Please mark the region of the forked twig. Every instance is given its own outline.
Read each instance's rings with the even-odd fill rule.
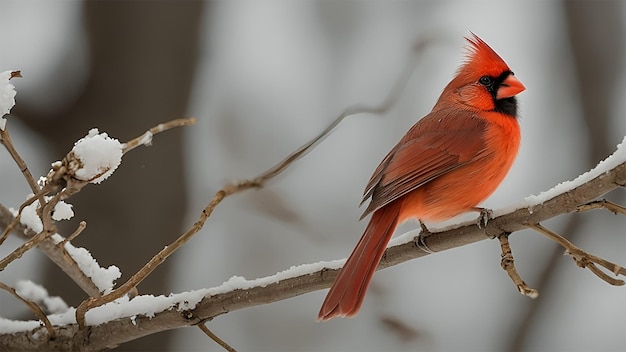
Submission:
[[[8,292],[26,305],[43,323],[47,331],[50,338],[53,338],[57,335],[51,323],[41,308],[35,303],[29,300],[22,297],[17,293],[15,289],[1,282],[0,283],[0,288]]]
[[[359,105],[353,106],[347,109],[341,114],[325,129],[315,137],[269,169],[252,179],[226,185],[216,193],[212,199],[202,212],[199,219],[184,233],[177,239],[154,256],[136,273],[126,282],[108,294],[100,297],[91,297],[81,303],[76,311],[76,318],[80,328],[85,328],[85,315],[88,310],[122,297],[132,290],[149,275],[174,252],[183,245],[200,230],[217,205],[228,196],[252,188],[260,188],[264,186],[265,182],[280,174],[296,161],[306,155],[330,134],[340,122],[347,117],[362,113],[379,114],[386,113],[395,102],[408,81],[411,72],[414,68],[419,54],[426,46],[429,41],[425,39],[416,42],[413,53],[401,75],[385,100],[378,106],[371,107]]]
[[[583,268],[587,268],[598,277],[611,285],[620,286],[625,284],[624,280],[616,279],[608,275],[596,266],[597,263],[617,276],[621,275],[626,277],[626,268],[586,252],[581,249],[563,237],[555,233],[538,223],[536,224],[526,224],[526,226],[546,236],[559,244],[566,249],[566,254],[571,256],[579,267]]]
[[[231,352],[237,352],[236,350],[223,340],[221,339],[216,335],[207,327],[206,326],[204,322],[197,325],[200,329],[202,331],[210,338],[226,350],[226,351]]]
[[[505,232],[499,235],[498,238],[500,242],[502,251],[501,258],[501,266],[507,273],[518,289],[521,294],[534,299],[538,297],[539,293],[536,289],[530,288],[521,278],[515,267],[512,252],[508,238],[510,234]]]
[[[56,205],[60,200],[67,189],[65,189],[58,193],[43,206],[41,217],[43,226],[43,230],[29,239],[10,253],[0,261],[0,271],[4,270],[11,262],[20,258],[29,250],[35,247],[44,241],[52,234],[56,233],[56,227],[53,220],[51,218],[52,211]],[[17,221],[15,220],[11,225]]]

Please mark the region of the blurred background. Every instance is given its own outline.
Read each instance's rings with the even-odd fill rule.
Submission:
[[[9,125],[14,141],[35,175],[45,175],[51,162],[62,158],[77,140],[95,126],[124,142],[160,122],[183,116],[197,116],[197,125],[156,136],[153,146],[130,152],[114,176],[98,187],[88,187],[71,200],[76,216],[60,228],[69,235],[81,219],[89,226],[73,243],[88,248],[102,266],[117,265],[127,278],[193,222],[216,191],[227,182],[256,176],[318,133],[347,107],[361,102],[372,106],[384,100],[406,65],[416,40],[430,40],[397,103],[385,116],[358,115],[348,119],[316,149],[263,189],[245,192],[223,201],[203,230],[139,287],[140,293],[165,294],[219,285],[233,275],[254,278],[273,274],[292,265],[347,257],[367,223],[357,222],[362,191],[374,168],[405,131],[429,110],[463,59],[464,38],[471,30],[491,45],[507,62],[528,89],[519,96],[523,142],[519,156],[503,185],[483,205],[490,208],[509,206],[582,173],[610,154],[626,133],[625,6],[622,1],[529,2],[469,1],[161,1],[0,1],[0,70],[21,70],[23,78],[13,81],[19,94]],[[579,268],[554,243],[529,230],[510,236],[517,267],[525,281],[542,293],[536,301],[520,296],[501,267],[499,242],[485,241],[396,266],[377,273],[359,316],[316,324],[315,319],[326,290],[221,316],[207,325],[219,336],[240,351],[626,351],[626,290],[611,286]],[[601,211],[559,217],[545,224],[590,252],[618,263],[626,264],[626,218]],[[0,281],[10,284],[29,278],[76,306],[85,295],[41,254],[34,250],[0,274]],[[194,327],[158,334],[121,346],[118,350],[217,351],[222,350]],[[7,154],[0,152],[0,204],[17,208],[28,195],[28,187]],[[0,293],[0,316],[30,319],[28,312],[10,296]],[[623,205],[626,201],[623,188],[607,196]],[[20,243],[14,238],[0,248],[2,256]],[[409,223],[400,232],[416,227]]]

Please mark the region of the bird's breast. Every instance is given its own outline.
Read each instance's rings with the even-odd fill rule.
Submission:
[[[404,218],[418,218],[422,220],[440,221],[445,220],[470,210],[478,205],[492,194],[503,180],[513,164],[520,145],[520,132],[516,119],[507,117],[507,119],[496,123],[489,122],[486,126],[483,137],[485,142],[482,149],[475,151],[474,157],[466,164],[436,178],[404,197],[402,214]]]

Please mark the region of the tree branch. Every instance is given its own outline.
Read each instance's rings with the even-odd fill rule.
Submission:
[[[281,279],[271,277],[254,280],[264,282],[263,285],[229,290],[222,293],[208,294],[193,308],[179,311],[177,307],[184,306],[185,297],[150,318],[138,315],[133,321],[127,317],[123,317],[81,330],[74,324],[54,327],[57,337],[53,340],[48,340],[47,334],[35,334],[28,332],[0,335],[0,344],[8,349],[33,350],[61,350],[70,348],[74,350],[98,350],[114,347],[122,343],[150,334],[170,329],[196,325],[226,313],[258,305],[271,303],[329,287],[336,275],[341,261],[333,262],[332,268],[320,268],[319,263],[300,267],[292,271],[298,275]],[[619,187],[626,187],[626,162],[623,161],[592,179],[569,190],[555,193],[552,197],[540,203],[533,203],[498,215],[480,229],[474,221],[461,224],[456,227],[432,233],[425,238],[428,248],[437,251],[447,250],[498,236],[504,233],[511,233],[528,228],[528,224],[536,224],[559,215],[578,211],[581,206],[587,204],[606,193]],[[429,254],[418,247],[414,239],[415,231],[399,236],[404,242],[388,248],[378,269],[386,268],[413,259]],[[251,282],[247,282],[240,287],[247,287]],[[285,273],[281,273],[276,277],[284,277]],[[107,306],[93,309],[106,309]]]

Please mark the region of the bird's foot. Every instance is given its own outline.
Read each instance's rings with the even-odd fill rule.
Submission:
[[[493,217],[493,210],[486,208],[475,207],[473,210],[477,211],[480,213],[476,221],[477,226],[482,229],[482,228],[486,228],[486,227],[488,223]]]
[[[414,240],[417,247],[421,249],[423,251],[427,253],[432,254],[436,252],[432,250],[428,247],[428,246],[425,241],[425,237],[426,237],[431,234],[431,232],[421,220],[419,220],[419,225],[420,223],[421,230],[418,236],[416,236]]]

